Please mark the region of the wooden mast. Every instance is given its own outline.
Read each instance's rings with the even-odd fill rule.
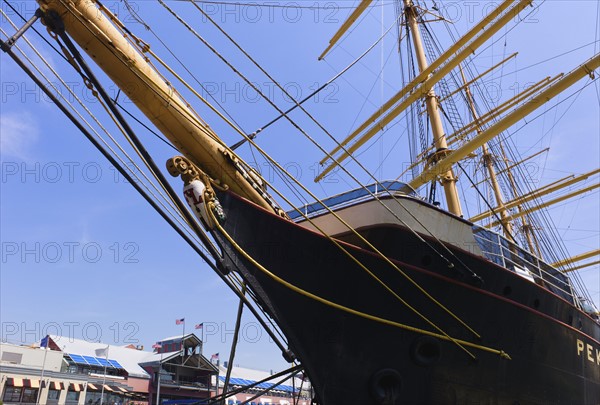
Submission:
[[[521,217],[521,229],[526,239],[530,252],[537,254],[540,259],[544,259],[543,253],[533,227],[529,221],[527,215]],[[502,143],[499,144],[499,145],[506,168],[506,173],[511,187],[513,191],[513,195],[518,195],[517,185],[511,170],[513,168],[509,165],[509,161],[507,157],[506,152]],[[523,211],[522,204],[517,204],[517,210],[520,214]],[[536,153],[532,156],[538,155]]]
[[[529,202],[551,193],[585,180],[600,173],[600,169],[595,169],[591,171],[574,177],[567,177],[555,182],[532,191],[504,204],[507,210],[522,204]],[[491,216],[493,215],[493,211],[486,211],[468,219],[472,222],[476,222]]]
[[[594,70],[600,67],[600,53],[585,62],[563,77],[545,90],[529,100],[525,104],[508,114],[493,125],[471,140],[449,154],[445,157],[434,167],[425,170],[408,184],[415,189],[437,177],[437,173],[442,172],[450,168],[455,163],[461,160],[466,156],[517,122],[542,106],[556,96],[586,76],[593,75]]]
[[[188,106],[175,90],[146,60],[144,56],[139,52],[101,11],[93,0],[37,0],[44,13],[56,12],[63,22],[65,31],[76,42],[147,117],[177,148],[183,154],[212,178],[227,186],[235,193],[271,211],[276,212],[264,196],[263,190],[249,182],[236,167],[236,158],[231,151],[219,138]]]
[[[499,212],[501,221],[505,236],[516,243],[512,234],[512,223],[508,219],[508,214],[506,209],[504,206],[504,200],[493,164],[493,157],[489,150],[487,143],[482,144],[483,157],[482,157],[484,165],[487,169],[491,185],[495,196],[497,207],[495,211]],[[460,70],[463,81],[465,83],[464,88],[467,97],[468,103],[473,119],[476,124],[476,130],[479,135],[482,131],[482,129],[478,122],[479,117],[474,104],[474,100],[462,68],[460,66]]]
[[[447,153],[448,147],[439,110],[438,100],[433,87],[426,89],[425,101],[434,139],[434,144],[436,148],[434,155],[433,163],[435,163],[439,157]],[[429,67],[424,50],[417,19],[417,11],[412,0],[404,0],[405,10],[408,25],[412,33],[412,38],[416,56],[420,72],[424,71]],[[462,212],[457,190],[456,185],[457,180],[451,167],[446,171],[440,174],[439,178],[444,188],[448,211],[458,216],[462,216]]]
[[[321,160],[319,164],[324,165],[331,160],[329,164],[314,180],[318,182],[387,125],[395,118],[415,102],[427,94],[427,90],[431,88],[497,32],[514,18],[521,11],[534,0],[505,0],[495,9],[444,52],[425,69],[416,76],[405,86],[374,113]],[[344,148],[345,150],[339,156],[333,157]],[[352,145],[347,145],[357,137]]]

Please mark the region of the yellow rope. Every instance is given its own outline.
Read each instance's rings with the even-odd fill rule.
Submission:
[[[437,300],[374,246],[332,210],[328,206],[324,205],[331,214],[385,261],[404,277],[430,300],[462,325],[476,337],[480,339],[480,335],[469,326],[459,317]],[[447,334],[402,299],[380,280],[351,254],[344,249],[330,236],[324,231],[317,227],[320,232],[340,248],[354,261],[360,265],[360,267],[373,277],[405,305],[421,317],[436,329],[450,338]],[[292,176],[279,164],[245,134],[239,130],[239,133],[255,147],[260,153],[283,173],[285,173],[300,187],[313,198],[317,201],[321,201],[301,183]],[[182,19],[163,2],[159,0],[162,5],[168,10],[183,24],[190,30],[195,33]],[[277,190],[273,188],[276,193],[292,206],[295,206],[286,199],[284,195]],[[209,132],[208,135],[215,138],[220,143],[227,148],[218,137]],[[207,132],[207,127],[195,124],[197,127]],[[296,208],[309,222],[316,226],[312,221]],[[236,156],[231,150],[232,156]],[[60,0],[63,4],[64,0]],[[400,220],[395,214],[394,216]],[[377,200],[379,199],[373,195]],[[141,76],[140,79],[144,80]]]
[[[361,235],[343,220],[334,212],[328,208],[329,211],[342,223],[381,257],[386,261],[397,271],[405,277],[409,281],[420,291],[427,297],[465,327],[476,336],[480,336],[462,320],[434,298],[397,266],[392,262]],[[321,229],[319,229],[323,234],[354,261],[364,270],[387,290],[391,293],[401,302],[432,326],[446,336],[446,338],[452,340],[450,336],[444,332],[432,322],[401,298],[388,286],[379,279],[361,263]],[[278,164],[253,142],[251,142],[266,158],[276,165],[279,169],[284,171],[282,167]],[[301,184],[297,182],[302,188],[317,200],[315,196]],[[248,139],[246,135],[242,133],[243,136]]]
[[[476,337],[480,339],[480,335],[468,325],[459,317],[437,300],[367,240],[333,211],[324,205],[330,213],[370,248],[412,284],[422,293],[445,312],[462,325]],[[449,337],[446,333],[396,294],[361,263],[342,247],[324,231],[317,227],[319,231],[341,249],[354,261],[359,264],[361,268],[382,285],[405,305],[410,309],[420,316],[437,330]],[[263,150],[247,135],[235,126],[230,124],[232,128],[252,144],[268,160],[284,173],[288,175],[297,184],[315,200],[320,201],[315,195],[294,178]],[[168,7],[164,2],[159,0],[160,3],[181,23],[196,36],[200,38],[198,34],[173,10]],[[401,222],[404,222],[384,204],[383,205],[388,211]],[[290,202],[277,190],[274,191],[283,198],[292,206],[295,206]],[[152,56],[156,57],[159,62],[165,67],[165,63],[152,52]],[[213,136],[213,138],[227,148],[218,137]],[[176,76],[185,86],[185,82],[181,77]],[[377,200],[379,199],[367,189],[372,196]],[[309,222],[316,226],[309,218],[305,216]],[[110,16],[111,19],[118,20],[115,16]],[[390,193],[393,199],[397,201],[395,197]],[[232,156],[236,156],[231,150]],[[206,126],[201,128],[206,130]],[[110,14],[109,10],[105,11]],[[305,215],[298,210],[303,216]]]
[[[345,221],[332,210],[324,204],[322,204],[330,213],[371,249],[419,290],[423,294],[430,300],[464,327],[476,337],[482,337],[458,316],[436,299],[409,276]],[[284,173],[302,189],[318,202],[322,202],[318,197],[311,192],[292,176],[251,139],[249,136],[240,131],[237,131],[268,160],[276,167]],[[191,27],[187,23],[185,20],[161,0],[158,2],[166,9],[185,27],[195,36],[201,41],[211,48],[207,42]],[[404,223],[391,209],[384,204],[380,202],[384,208],[392,214],[399,222]],[[290,123],[308,138],[312,140],[297,124],[290,120]],[[312,224],[315,225],[309,218],[296,208],[296,210]],[[381,201],[369,190],[363,186],[376,200]],[[388,189],[387,191],[398,204],[399,202]],[[237,73],[238,71],[221,57],[224,62],[227,63]],[[320,232],[332,240],[325,232],[319,229]],[[280,113],[282,113],[276,105],[272,104]],[[410,213],[400,202],[400,206]],[[277,194],[283,197],[281,193],[275,190]],[[289,202],[286,200],[291,206],[295,206]],[[442,329],[435,327],[440,331]],[[214,51],[219,56],[221,55]],[[246,80],[250,85],[252,84]]]
[[[504,351],[469,342],[421,329],[359,311],[328,300],[298,287],[274,274],[265,268],[240,247],[219,223],[214,216],[212,210],[214,204],[209,202],[208,207],[210,214],[215,222],[215,226],[234,248],[247,260],[263,273],[275,281],[281,284],[292,291],[330,307],[337,309],[350,314],[376,322],[400,328],[412,332],[418,333],[447,341],[451,341],[455,343],[459,343],[459,346],[465,346],[501,356],[503,358],[511,360],[511,357]],[[463,348],[473,359],[477,358],[467,350]]]

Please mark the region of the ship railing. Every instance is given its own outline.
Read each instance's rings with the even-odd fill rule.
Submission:
[[[410,186],[405,183],[397,181],[382,181],[382,182],[371,184],[364,187],[345,192],[322,200],[321,202],[316,202],[298,207],[298,210],[302,212],[301,214],[296,210],[292,210],[287,213],[291,220],[302,220],[302,213],[309,218],[328,212],[328,209],[338,209],[373,199],[373,194],[377,197],[389,194],[388,192],[405,194],[415,196],[415,192]]]
[[[505,268],[510,270],[527,279],[540,285],[571,303],[575,305],[575,299],[569,278],[558,270],[549,265],[519,246],[500,235],[490,230],[474,225],[473,228],[473,234],[484,256],[489,260]]]

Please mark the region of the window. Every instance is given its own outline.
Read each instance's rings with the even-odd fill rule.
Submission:
[[[22,387],[15,387],[7,386],[5,390],[3,398],[3,402],[20,402],[21,395],[22,391]]]
[[[23,388],[23,392],[21,400],[21,402],[28,403],[35,403],[37,402],[38,390],[37,388]]]
[[[68,391],[67,394],[66,400],[69,401],[78,401],[80,392],[76,391]]]
[[[101,392],[92,392],[88,391],[86,396],[85,403],[86,405],[99,404],[101,396]]]
[[[8,352],[6,351],[2,353],[1,359],[3,362],[7,362],[17,364],[21,364],[22,356],[22,354],[18,353]]]
[[[48,395],[47,399],[50,400],[58,400],[60,395],[60,390],[50,389],[48,393]]]

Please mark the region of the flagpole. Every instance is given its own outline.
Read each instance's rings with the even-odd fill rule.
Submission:
[[[217,359],[217,369],[216,386],[216,395],[218,398],[219,394],[219,378],[220,370],[219,363],[219,359]],[[223,403],[224,404],[226,399],[224,396],[222,404]]]
[[[182,358],[184,358],[185,354],[184,342],[185,332],[185,318],[182,319],[184,319],[182,325],[183,323],[182,339],[181,344],[182,354]]]
[[[44,376],[45,366],[48,348],[49,336],[47,335],[46,337],[44,349],[45,350],[44,355],[43,362],[40,379],[40,387],[38,388],[38,392],[36,401],[36,405],[38,405],[40,400],[41,392],[44,387],[44,382],[43,380]],[[44,339],[42,339],[42,344],[44,341]]]
[[[157,387],[156,400],[156,405],[158,405],[160,404],[159,400],[160,394],[160,387],[161,375],[162,361],[163,357],[163,353],[162,346],[159,350],[161,351],[161,354],[158,369]]]
[[[104,388],[106,380],[106,376],[108,360],[109,345],[107,345],[105,356],[104,372],[103,376],[103,380],[101,392],[100,405],[103,405],[103,402]]]

